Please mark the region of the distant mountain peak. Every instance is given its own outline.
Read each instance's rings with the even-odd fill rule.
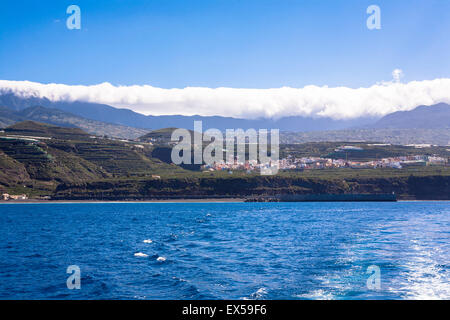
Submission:
[[[73,128],[75,127],[80,128],[91,134],[101,136],[105,135],[118,138],[134,139],[148,132],[148,130],[139,129],[116,124],[107,123],[89,119],[61,110],[53,108],[49,108],[39,105],[27,107],[18,112],[6,107],[0,107],[0,126],[5,127],[19,121],[30,120],[38,122]]]
[[[21,110],[38,105],[43,107],[61,110],[88,119],[147,130],[154,130],[164,128],[173,127],[189,129],[193,129],[193,125],[194,121],[203,121],[203,130],[215,128],[223,131],[227,129],[247,129],[251,128],[256,129],[278,129],[281,131],[309,131],[334,130],[361,127],[375,122],[378,118],[362,118],[347,120],[336,120],[324,117],[318,118],[299,116],[291,116],[278,119],[263,118],[253,119],[247,119],[218,116],[207,116],[163,115],[159,116],[149,115],[144,115],[125,108],[116,108],[109,105],[79,101],[61,101],[53,102],[45,98],[32,97],[28,98],[15,96],[11,93],[2,95],[0,91],[0,104],[11,108],[15,110]]]
[[[375,123],[371,128],[384,129],[441,129],[450,128],[450,105],[443,103],[428,106],[423,105],[409,111],[400,111],[389,114],[385,116]]]

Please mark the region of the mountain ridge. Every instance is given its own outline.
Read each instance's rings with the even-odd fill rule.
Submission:
[[[203,121],[203,131],[212,128],[216,128],[222,131],[231,128],[278,129],[282,132],[290,133],[296,132],[308,140],[316,136],[320,136],[320,142],[327,136],[331,137],[337,132],[344,137],[352,138],[353,134],[364,137],[382,138],[378,141],[391,141],[396,129],[412,129],[401,132],[402,138],[392,140],[398,143],[416,141],[427,141],[438,144],[447,144],[448,140],[447,130],[450,126],[450,106],[444,103],[428,106],[419,106],[412,110],[395,112],[378,119],[370,118],[362,118],[354,120],[335,120],[324,118],[287,117],[276,120],[272,119],[245,119],[217,116],[183,116],[179,115],[147,116],[128,109],[122,109],[103,104],[90,103],[78,101],[72,102],[53,102],[46,98],[39,98],[35,97],[23,98],[3,91],[0,95],[0,106],[5,106],[11,109],[0,108],[0,126],[6,126],[18,121],[29,120],[39,121],[58,125],[77,126],[93,134],[105,134],[111,136],[136,139],[152,131],[172,127],[178,128],[193,129],[194,121]],[[36,104],[48,109],[28,109]],[[422,139],[423,130],[429,130],[425,133],[431,138]],[[62,121],[58,120],[58,114],[68,119]],[[113,134],[115,129],[123,132],[121,134]],[[444,137],[439,138],[443,131]],[[105,125],[108,129],[105,133]]]
[[[0,93],[0,105],[8,106],[9,108],[19,111],[32,106],[38,105],[50,108],[62,110],[88,119],[127,126],[141,129],[154,130],[170,127],[193,129],[193,121],[202,121],[204,130],[211,128],[215,128],[223,131],[230,128],[255,129],[279,129],[283,131],[307,131],[334,130],[344,129],[358,127],[373,123],[379,119],[370,117],[348,120],[336,120],[329,118],[320,118],[297,116],[284,117],[279,119],[262,118],[254,119],[247,119],[219,116],[206,116],[194,115],[190,116],[180,115],[162,115],[158,116],[150,115],[144,115],[125,108],[117,108],[104,104],[93,103],[77,101],[71,102],[53,102],[46,98],[31,97],[27,98],[20,97],[8,92]]]
[[[450,128],[450,105],[443,103],[428,106],[422,105],[417,107],[409,111],[399,111],[386,115],[370,127],[377,129],[443,129]]]
[[[34,106],[25,108],[20,111],[16,111],[7,107],[2,106],[0,109],[0,126],[5,127],[20,121],[30,120],[50,124],[68,127],[76,127],[82,129],[91,134],[101,136],[105,135],[117,138],[130,139],[137,138],[147,133],[149,131],[141,129],[120,125],[103,122],[85,118],[57,109],[48,108],[41,106]]]

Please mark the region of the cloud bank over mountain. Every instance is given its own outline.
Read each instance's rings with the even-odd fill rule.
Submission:
[[[52,101],[81,101],[107,104],[121,108],[127,108],[146,115],[197,115],[210,116],[215,115],[242,118],[279,118],[289,116],[322,117],[330,117],[334,119],[352,119],[360,117],[380,117],[392,112],[412,110],[419,105],[430,105],[442,102],[450,104],[450,79],[446,78],[402,83],[398,81],[401,73],[397,72],[397,78],[391,82],[384,82],[365,88],[332,87],[311,85],[300,88],[285,87],[269,89],[257,89],[189,87],[178,89],[164,89],[147,85],[117,86],[108,83],[86,86],[79,85],[47,84],[25,81],[14,81],[0,80],[0,91],[13,93],[19,96],[46,98]]]

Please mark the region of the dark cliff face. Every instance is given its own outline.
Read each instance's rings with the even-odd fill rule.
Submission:
[[[263,176],[238,170],[232,174],[225,171],[203,172],[193,165],[177,166],[170,161],[171,147],[93,137],[79,129],[56,126],[27,121],[6,128],[0,140],[0,188],[7,191],[27,194],[31,197],[43,195],[58,199],[99,199],[118,200],[135,199],[211,197],[241,197],[301,194],[338,194],[361,193],[379,194],[395,192],[402,199],[448,199],[450,195],[449,181],[450,167],[438,166],[407,167],[400,170],[387,168],[367,169],[344,168],[317,170],[281,170],[276,176]],[[344,155],[358,161],[368,161],[383,157],[395,157],[401,155],[438,155],[445,158],[450,155],[447,147],[418,148],[403,146],[392,146],[376,147],[366,144],[363,151]],[[341,143],[321,143],[281,146],[285,157],[292,154],[296,157],[343,157],[333,152]],[[16,137],[25,134],[28,138]]]
[[[101,182],[89,182],[81,184],[62,184],[56,189],[53,199],[107,199],[111,200],[130,199],[141,199],[205,197],[248,197],[258,195],[296,194],[318,194],[367,193],[378,194],[395,192],[399,199],[438,200],[450,200],[450,176],[431,176],[419,177],[415,176],[392,178],[374,178],[337,180],[311,179],[276,177],[259,177],[247,178],[194,178],[135,181],[129,180]]]

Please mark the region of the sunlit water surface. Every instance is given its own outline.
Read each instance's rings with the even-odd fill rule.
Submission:
[[[0,204],[0,299],[358,299],[450,299],[450,202],[399,202],[393,203],[121,203],[69,204]],[[66,272],[68,265],[78,265],[81,271],[81,290],[68,290],[66,281],[69,276]],[[367,268],[373,265],[380,267],[380,290],[366,284],[372,273],[367,273]]]

